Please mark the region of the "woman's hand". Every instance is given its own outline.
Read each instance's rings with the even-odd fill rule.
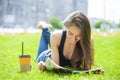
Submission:
[[[44,71],[45,69],[45,63],[42,61],[41,60],[38,64],[38,69]]]

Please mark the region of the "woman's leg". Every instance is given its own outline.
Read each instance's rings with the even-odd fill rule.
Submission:
[[[44,28],[42,31],[42,33],[39,45],[37,57],[37,59],[39,55],[44,51],[48,49],[48,43],[50,46],[50,36],[51,34],[49,29],[48,28]]]

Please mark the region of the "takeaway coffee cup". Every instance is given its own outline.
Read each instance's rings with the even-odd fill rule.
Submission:
[[[31,56],[29,55],[21,55],[20,57],[19,55],[20,68],[21,73],[22,72],[26,72],[31,70]]]
[[[24,43],[22,41],[22,55],[19,56],[20,69],[21,72],[26,72],[31,70],[31,56],[29,55],[24,55],[24,49],[23,51]]]

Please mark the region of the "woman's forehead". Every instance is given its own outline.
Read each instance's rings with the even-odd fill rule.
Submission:
[[[76,26],[72,26],[67,29],[67,30],[73,33],[74,34],[78,35],[82,33],[81,32],[80,28],[79,28]]]

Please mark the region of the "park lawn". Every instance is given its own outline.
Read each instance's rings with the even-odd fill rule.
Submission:
[[[104,70],[105,70],[105,74],[104,75],[100,74],[88,74],[90,75],[84,74],[64,74],[58,73],[60,74],[45,71],[43,72],[38,70],[37,68],[37,64],[35,61],[37,51],[40,37],[40,34],[12,34],[0,35],[0,80],[120,80],[120,59],[120,33],[114,33],[114,35],[111,34],[111,33],[107,35],[101,35],[101,33],[99,32],[92,32],[92,35],[94,39],[95,57],[95,64],[103,66]],[[20,72],[19,65],[19,55],[21,55],[21,44],[23,40],[24,42],[24,53],[26,54],[30,54],[32,58],[31,59],[32,68],[31,72],[23,73]]]

